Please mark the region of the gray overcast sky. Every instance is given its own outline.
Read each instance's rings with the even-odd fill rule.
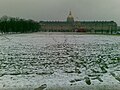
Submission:
[[[66,20],[66,18],[68,14],[69,10],[71,10],[75,19],[76,20],[80,20],[84,21],[93,20],[91,21],[98,20],[112,20],[116,21],[120,26],[120,0],[0,0],[0,16],[6,15],[11,16],[19,17],[29,19],[40,20]]]

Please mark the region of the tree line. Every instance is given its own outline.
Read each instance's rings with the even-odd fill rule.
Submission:
[[[12,17],[4,16],[0,18],[0,32],[3,33],[22,33],[33,32],[37,32],[40,28],[40,26],[38,22],[30,19],[29,20],[23,19],[16,17]]]

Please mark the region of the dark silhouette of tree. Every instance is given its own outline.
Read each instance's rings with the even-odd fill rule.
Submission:
[[[24,33],[31,32],[35,32],[39,31],[40,27],[39,23],[30,19],[29,20],[21,19],[17,17],[16,18],[12,17],[4,16],[0,18],[0,32],[3,33]]]

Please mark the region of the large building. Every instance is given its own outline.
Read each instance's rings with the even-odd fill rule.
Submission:
[[[94,33],[110,33],[108,34],[116,33],[117,29],[117,25],[116,22],[112,21],[74,21],[74,17],[72,15],[71,11],[70,11],[66,21],[40,21],[41,29],[43,31],[49,31],[53,32],[60,31],[69,32],[67,31],[76,32],[74,31],[79,32]]]

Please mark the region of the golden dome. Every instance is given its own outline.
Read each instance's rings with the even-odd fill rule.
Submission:
[[[70,10],[68,17],[67,18],[67,22],[74,22],[74,16],[73,18],[72,14]]]
[[[68,17],[69,18],[73,18],[71,11],[70,10]]]

